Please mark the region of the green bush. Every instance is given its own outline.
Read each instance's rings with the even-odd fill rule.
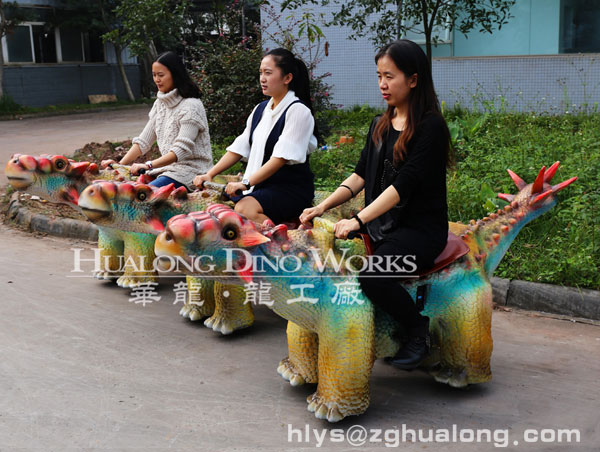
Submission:
[[[22,110],[22,106],[14,101],[11,97],[6,94],[0,97],[0,115],[4,115],[17,114]]]
[[[600,289],[600,146],[600,115],[560,116],[539,116],[532,114],[512,114],[490,113],[482,115],[460,111],[446,113],[449,124],[459,124],[461,129],[454,134],[457,160],[456,170],[448,173],[448,192],[449,214],[450,220],[467,222],[473,218],[480,218],[504,202],[494,197],[498,192],[516,193],[516,188],[506,172],[508,167],[528,182],[532,182],[543,164],[547,167],[558,160],[562,162],[552,182],[556,183],[578,175],[578,180],[558,195],[558,206],[523,229],[505,256],[495,274],[502,277],[588,288]],[[329,149],[316,151],[311,157],[311,166],[317,178],[316,183],[319,188],[332,189],[351,173],[359,157],[371,120],[378,111],[365,107],[357,107],[351,110],[321,113],[327,115],[333,131],[327,140]],[[351,135],[356,139],[353,144],[334,147],[340,135]]]

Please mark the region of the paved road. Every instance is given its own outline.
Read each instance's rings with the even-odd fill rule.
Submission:
[[[25,119],[21,120],[0,121],[0,185],[5,185],[7,181],[4,175],[5,164],[13,153],[20,153],[36,155],[45,153],[69,155],[89,142],[119,141],[134,137],[141,132],[148,118],[148,112],[152,106],[144,105],[138,107],[100,112]]]
[[[597,451],[600,440],[600,384],[600,327],[513,312],[495,312],[493,321],[494,351],[492,366],[494,377],[491,382],[459,391],[437,383],[421,372],[399,372],[377,361],[371,381],[372,401],[367,414],[332,425],[316,419],[306,409],[305,397],[314,391],[313,386],[293,388],[275,372],[278,361],[286,355],[285,322],[266,309],[257,309],[256,324],[245,332],[224,338],[198,323],[191,323],[177,315],[181,305],[173,305],[172,279],[162,282],[162,300],[143,307],[127,301],[130,293],[107,282],[69,277],[73,259],[72,247],[91,247],[87,243],[47,237],[40,238],[0,225],[0,365],[0,450],[105,450],[250,451],[312,450],[317,444],[313,432],[307,442],[306,429],[339,428],[345,434],[357,423],[368,429],[413,429],[435,429],[440,436],[447,429],[496,429],[496,444],[508,444],[507,450],[564,451],[567,444],[524,444],[523,434],[526,429],[579,429],[581,442],[576,450]],[[446,444],[414,443],[398,444],[404,450],[430,451],[496,450],[493,444]],[[374,443],[358,448],[326,439],[321,450],[370,450],[384,446],[385,438],[383,443]],[[388,432],[388,443],[394,445],[396,432]],[[296,429],[288,443],[289,427]],[[545,438],[551,438],[552,432],[544,431]]]

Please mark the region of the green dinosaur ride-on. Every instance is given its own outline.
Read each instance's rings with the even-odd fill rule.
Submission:
[[[288,357],[280,362],[278,372],[293,385],[317,383],[317,391],[308,398],[308,409],[318,417],[332,422],[363,413],[369,406],[369,379],[374,359],[394,356],[399,348],[400,327],[390,316],[372,305],[359,289],[356,272],[351,271],[350,257],[340,258],[335,265],[327,257],[330,251],[340,257],[340,250],[357,242],[334,240],[331,223],[316,218],[313,230],[289,230],[282,224],[268,231],[259,231],[254,224],[224,205],[212,205],[207,210],[173,217],[156,240],[155,251],[160,260],[168,262],[175,258],[193,262],[196,258],[209,259],[212,265],[208,272],[204,269],[203,276],[224,282],[256,287],[257,281],[269,284],[272,297],[271,309],[287,320]],[[575,177],[554,186],[549,184],[558,167],[557,162],[547,170],[543,167],[531,185],[509,171],[519,190],[517,195],[498,194],[510,203],[503,209],[469,225],[450,225],[460,237],[449,242],[449,246],[466,247],[466,253],[451,261],[418,279],[407,280],[405,286],[414,299],[422,286],[428,287],[423,313],[430,318],[432,353],[422,365],[437,381],[459,387],[491,380],[490,360],[493,346],[491,333],[492,293],[489,279],[513,240],[524,225],[551,209],[556,203],[556,193],[575,181]],[[291,262],[291,270],[281,267],[281,261]],[[349,296],[347,288],[355,292]]]

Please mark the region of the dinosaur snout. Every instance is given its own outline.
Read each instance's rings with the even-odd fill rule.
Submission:
[[[82,211],[88,218],[90,221],[95,222],[112,214],[112,209],[104,194],[102,187],[97,184],[92,184],[84,189],[79,198],[78,204]]]
[[[176,239],[172,231],[168,228],[158,235],[155,241],[155,253],[158,258],[158,265],[161,270],[165,270],[168,269],[174,257],[185,258],[187,257],[183,249]]]
[[[21,190],[30,186],[33,182],[33,171],[38,167],[34,157],[30,156],[25,156],[15,155],[7,162],[5,169],[5,173],[12,187],[17,190]]]

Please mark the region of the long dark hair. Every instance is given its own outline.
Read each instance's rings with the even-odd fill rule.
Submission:
[[[289,89],[294,91],[296,96],[309,108],[314,118],[310,86],[310,82],[309,73],[306,64],[300,59],[294,56],[294,54],[285,48],[276,48],[266,53],[263,58],[267,56],[272,56],[277,67],[281,69],[283,75],[292,74],[292,79],[289,85]],[[318,141],[320,138],[317,126],[316,119],[313,133]]]
[[[177,88],[180,95],[184,98],[200,98],[200,91],[198,87],[191,79],[181,58],[175,53],[171,51],[167,51],[158,56],[157,60],[155,61],[167,67],[171,73],[175,88]]]
[[[410,92],[408,101],[409,105],[407,119],[403,133],[399,137],[394,146],[394,163],[402,161],[406,155],[407,145],[413,137],[418,126],[427,114],[439,115],[443,120],[439,102],[434,87],[429,61],[420,46],[410,40],[397,40],[380,49],[375,58],[376,63],[384,56],[390,57],[396,66],[408,78],[417,73],[417,84]],[[378,144],[391,126],[391,122],[394,115],[394,106],[388,106],[388,108],[377,123],[372,136],[374,142]],[[453,160],[451,153],[451,147],[449,131],[444,119],[443,137],[445,161],[447,166],[452,166]]]

